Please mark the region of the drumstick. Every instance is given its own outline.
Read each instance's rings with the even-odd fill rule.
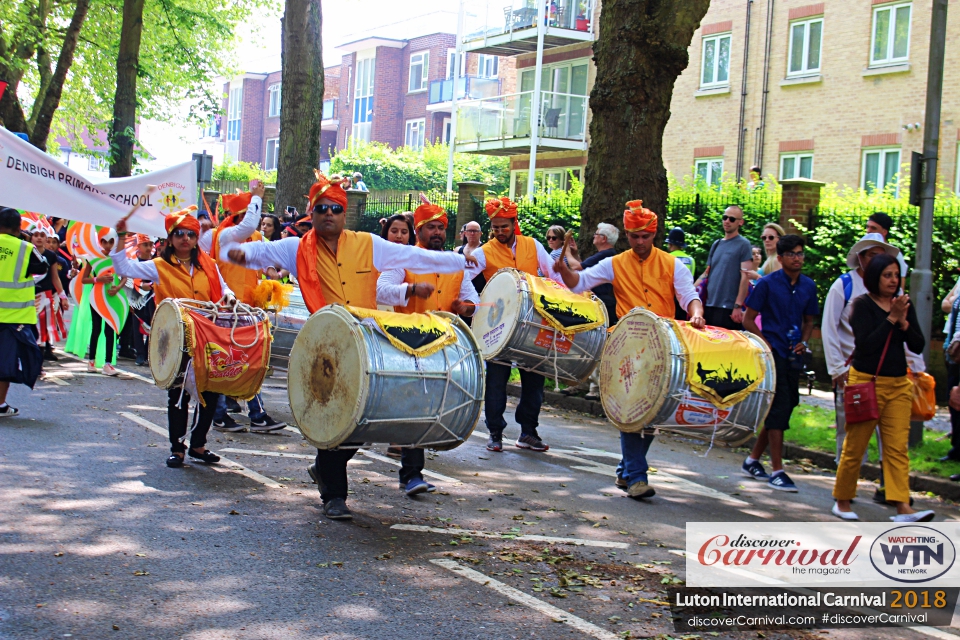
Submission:
[[[141,202],[145,201],[146,196],[148,196],[157,191],[158,187],[155,185],[148,185],[142,197],[138,199],[136,204],[132,207],[128,214],[121,219],[122,222],[125,222],[134,215],[134,214],[141,206]]]

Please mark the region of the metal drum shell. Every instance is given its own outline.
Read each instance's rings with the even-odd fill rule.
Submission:
[[[453,449],[466,441],[478,423],[482,407],[484,387],[483,362],[469,326],[452,314],[438,314],[454,320],[453,327],[459,341],[426,358],[416,358],[398,350],[374,327],[359,321],[340,305],[331,305],[313,314],[296,340],[291,357],[288,387],[291,409],[298,427],[305,438],[320,449],[333,449],[342,444],[384,443],[444,450]],[[298,372],[310,369],[308,355],[303,353],[308,341],[304,336],[320,314],[336,314],[350,333],[350,338],[340,341],[356,350],[354,354],[347,354],[342,350],[338,359],[357,360],[360,368],[355,398],[349,398],[337,425],[310,424],[305,404],[295,386],[301,377]],[[442,426],[436,423],[442,402],[446,416]]]
[[[152,323],[152,335],[149,344],[149,360],[151,373],[157,386],[163,389],[169,389],[181,385],[190,355],[185,343],[185,326],[181,316],[181,306],[176,299],[169,298],[164,300],[157,306]],[[170,358],[178,356],[177,360],[171,362]]]
[[[273,368],[285,370],[288,368],[290,352],[297,336],[311,314],[303,301],[299,287],[295,287],[290,293],[289,304],[281,310],[268,312],[273,330],[273,338],[270,363]]]
[[[605,340],[609,321],[605,305],[597,304],[604,317],[604,325],[588,331],[577,333],[573,336],[569,353],[558,354],[554,368],[553,350],[535,343],[541,331],[553,332],[553,328],[546,324],[536,310],[525,273],[511,268],[497,270],[480,295],[481,304],[493,304],[490,298],[494,295],[490,285],[498,278],[510,277],[516,284],[518,303],[517,317],[497,349],[485,349],[483,336],[474,334],[486,360],[541,374],[551,379],[556,378],[569,384],[578,384],[587,379],[598,365]],[[484,331],[475,317],[473,323],[474,330]],[[481,307],[481,312],[494,313],[495,307]]]

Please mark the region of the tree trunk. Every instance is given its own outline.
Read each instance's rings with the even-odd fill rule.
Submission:
[[[275,212],[282,212],[286,206],[295,206],[301,213],[305,212],[305,197],[315,180],[314,169],[319,167],[321,126],[324,86],[321,34],[322,14],[320,0],[286,0],[282,26],[282,82],[277,190],[275,201]]]
[[[46,23],[50,9],[50,2],[46,0],[39,0],[36,5],[27,9],[30,17],[29,25],[19,28],[14,28],[12,32],[5,32],[6,25],[0,22],[0,79],[9,84],[0,99],[0,124],[11,131],[29,134],[30,128],[18,96],[19,84],[37,49],[38,44],[46,33]],[[42,99],[42,93],[37,96],[37,103]]]
[[[32,127],[30,135],[30,142],[38,148],[45,151],[48,138],[54,114],[59,106],[67,74],[72,64],[81,29],[90,6],[90,0],[78,0],[70,23],[65,33],[55,69],[42,95],[39,109],[32,116]],[[38,49],[38,59],[41,54]]]
[[[589,152],[585,173],[581,218],[580,247],[582,252],[592,253],[590,240],[598,222],[608,222],[622,229],[622,215],[626,201],[639,199],[660,217],[656,244],[662,244],[668,192],[667,176],[662,159],[662,135],[670,115],[669,109],[675,80],[688,65],[688,50],[693,34],[709,7],[709,0],[604,0],[600,20],[599,37],[594,46],[596,81],[589,100],[592,115]],[[626,238],[622,235],[617,249],[626,248]]]
[[[143,23],[144,0],[124,0],[123,14],[117,63],[117,84],[114,103],[114,115],[110,140],[110,178],[125,177],[132,175],[137,103],[137,80],[139,69],[139,56]]]

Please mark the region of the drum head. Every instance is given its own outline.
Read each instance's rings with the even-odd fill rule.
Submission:
[[[184,357],[184,327],[180,313],[180,307],[173,299],[166,299],[158,306],[154,315],[151,327],[151,334],[149,344],[149,359],[151,372],[157,385],[161,388],[168,389],[174,385],[179,374]]]
[[[653,421],[670,391],[669,379],[673,366],[669,345],[668,328],[664,321],[651,312],[639,309],[631,312],[620,320],[606,342],[601,360],[599,382],[602,405],[609,419],[622,431],[631,432],[639,431]]]
[[[367,385],[366,368],[367,358],[362,336],[356,327],[358,321],[341,307],[327,307],[313,314],[306,322],[294,341],[290,354],[288,372],[288,396],[292,414],[301,432],[310,443],[321,449],[331,449],[344,442],[354,430],[365,400]]]
[[[496,357],[504,348],[510,340],[519,319],[522,298],[520,291],[520,283],[521,273],[512,269],[505,269],[497,272],[486,284],[480,296],[481,307],[473,318],[472,329],[482,356],[486,360]]]

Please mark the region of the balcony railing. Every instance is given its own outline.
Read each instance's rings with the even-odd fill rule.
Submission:
[[[585,141],[588,96],[551,92],[541,92],[539,117],[534,120],[531,116],[534,91],[515,93],[486,99],[459,102],[456,137],[456,144],[465,144],[523,139],[531,137],[531,126],[539,127],[538,134],[541,139]]]
[[[456,79],[458,100],[491,98],[498,95],[500,91],[500,79],[482,78],[475,76],[467,76]],[[428,104],[436,104],[449,102],[453,99],[454,85],[454,79],[430,82]]]
[[[538,8],[536,0],[468,0],[465,21],[463,42],[467,43],[534,28],[537,24]],[[549,31],[560,29],[590,33],[594,33],[593,17],[596,0],[545,0],[545,25]]]

